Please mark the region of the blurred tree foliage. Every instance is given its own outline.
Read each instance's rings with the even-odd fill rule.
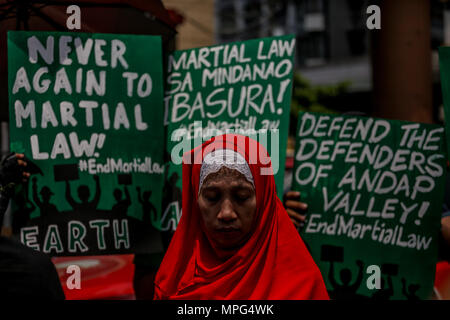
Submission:
[[[341,113],[342,107],[340,104],[342,101],[342,97],[347,95],[350,82],[342,82],[335,85],[331,85],[321,86],[323,85],[314,86],[299,73],[295,73],[294,76],[293,90],[291,107],[290,122],[290,127],[289,134],[295,136],[298,118],[298,114],[300,111],[309,112],[314,112],[334,114]]]

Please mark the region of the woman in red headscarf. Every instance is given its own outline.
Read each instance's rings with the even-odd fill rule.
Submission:
[[[309,253],[276,194],[276,189],[270,159],[265,149],[256,141],[244,136],[229,134],[211,139],[183,156],[183,180],[182,217],[155,279],[155,299],[281,299],[329,299],[319,270]]]

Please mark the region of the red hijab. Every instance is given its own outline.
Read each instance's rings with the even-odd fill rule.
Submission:
[[[283,300],[288,299],[329,299],[319,270],[313,260],[276,194],[276,190],[271,163],[266,150],[256,141],[244,136],[232,134],[227,134],[213,138],[183,156],[182,191],[182,216],[155,279],[155,299],[231,299],[235,300],[254,299],[260,300],[271,299]],[[248,241],[226,260],[219,259],[217,252],[210,244],[203,232],[200,221],[201,217],[197,201],[200,171],[203,159],[211,150],[230,149],[239,153],[246,159],[254,179],[256,195],[256,220],[253,232]]]

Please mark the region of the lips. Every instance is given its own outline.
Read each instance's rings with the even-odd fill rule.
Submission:
[[[222,228],[217,228],[216,231],[222,233],[228,233],[239,232],[239,229],[234,227],[220,227]]]

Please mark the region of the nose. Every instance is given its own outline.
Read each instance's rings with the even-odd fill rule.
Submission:
[[[235,212],[232,204],[230,200],[229,199],[225,199],[222,203],[220,212],[219,213],[217,217],[220,220],[225,222],[229,222],[234,220],[237,219],[237,216]]]

